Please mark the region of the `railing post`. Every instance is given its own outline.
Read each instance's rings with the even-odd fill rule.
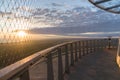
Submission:
[[[85,44],[84,43],[86,42],[82,41],[82,52],[83,54],[81,55],[85,56]]]
[[[99,50],[99,42],[98,38],[96,43],[97,47],[97,50]]]
[[[97,42],[98,46],[98,50],[100,50],[100,43],[98,38]]]
[[[70,55],[71,59],[70,57],[71,61],[71,66],[74,66],[74,62],[73,51],[73,43],[71,43],[71,54]]]
[[[84,57],[86,54],[86,39],[84,42]]]
[[[25,71],[20,77],[20,80],[30,80],[29,73],[29,69],[28,69],[26,70]]]
[[[114,48],[114,45],[115,39],[111,38],[111,48]]]
[[[98,45],[98,50],[100,50],[100,45],[101,43],[99,38],[97,43]]]
[[[96,42],[95,41],[97,40],[94,40],[93,42],[94,46],[93,44],[94,48],[93,46],[94,49],[94,52],[96,52]]]
[[[98,40],[99,50],[101,50],[101,40],[100,39]]]
[[[84,42],[84,57],[86,54],[86,39]]]
[[[108,49],[112,48],[111,47],[111,38],[109,36],[108,41]]]
[[[90,40],[89,43],[90,53],[93,53],[93,48],[94,50],[93,45],[94,45],[93,40]]]
[[[69,66],[69,62],[68,49],[68,45],[65,45],[65,73],[69,73],[68,74],[70,73]]]
[[[98,40],[99,50],[101,50],[101,39]]]
[[[86,54],[89,54],[89,40],[87,40],[86,43],[86,51],[87,49]]]
[[[96,41],[96,40],[94,40],[94,52],[96,52],[96,46],[97,48]]]
[[[87,41],[86,39],[84,44],[85,56],[87,53]]]
[[[93,46],[90,46],[91,40],[88,40],[87,43],[87,51],[88,49],[87,54],[91,53],[90,48],[91,47]]]
[[[119,39],[115,39],[114,48],[118,48],[119,43]]]
[[[104,49],[106,48],[106,44],[104,43],[106,43],[105,40],[106,39],[103,39],[103,43]]]
[[[90,53],[93,53],[94,47],[94,45],[93,40],[90,40]]]
[[[63,73],[63,66],[62,59],[62,55],[61,48],[58,48],[58,80],[64,80]]]
[[[47,80],[54,80],[54,76],[53,67],[52,54],[50,54],[52,53],[48,54],[46,58],[47,58]]]
[[[95,44],[95,40],[92,41],[93,47],[93,54],[95,51],[95,46],[96,48]]]
[[[77,50],[77,42],[73,43],[75,44],[75,60],[77,63],[78,59]]]
[[[81,41],[79,41],[79,58],[81,58]]]
[[[97,52],[99,49],[99,40],[97,38],[97,44],[96,42],[97,48]]]
[[[101,41],[101,45],[102,51],[104,49],[103,42],[103,38]]]
[[[103,39],[103,43],[104,49],[106,48],[106,44],[104,43],[106,43],[105,40],[106,39]]]
[[[105,48],[104,43],[104,38],[102,41],[102,48],[104,49]]]
[[[88,46],[89,50],[89,53],[92,53],[91,49],[93,49],[93,45],[92,40],[89,40]],[[92,47],[91,45],[92,42]]]
[[[108,39],[106,39],[106,49],[108,49]]]

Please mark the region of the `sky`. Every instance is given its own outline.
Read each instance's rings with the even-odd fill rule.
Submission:
[[[43,0],[45,1],[40,0],[36,0],[36,3],[34,4],[33,5],[38,8],[40,9],[36,11],[35,14],[37,17],[41,17],[38,19],[41,20],[37,23],[41,25],[38,27],[44,27],[42,28],[47,27],[54,27],[58,24],[62,23],[64,21],[60,18],[64,17],[65,19],[66,15],[69,16],[74,15],[74,12],[73,14],[72,9],[79,7],[88,8],[94,11],[96,11],[95,6],[93,9],[93,6],[86,0]],[[89,8],[90,7],[92,8]]]
[[[103,10],[99,9],[86,0],[1,0],[0,3],[0,32],[2,36],[6,36],[9,34],[8,39],[11,34],[15,36],[17,34],[14,32],[21,30],[28,31],[33,34],[46,34],[55,35],[74,36],[83,36],[87,35],[87,36],[99,34],[97,36],[103,35],[108,36],[113,34],[119,36],[120,33],[119,28],[120,15],[116,14],[111,14],[113,13],[106,12]],[[112,0],[112,2],[108,3],[102,4],[102,6],[109,6],[109,4],[112,5],[112,3],[116,3],[115,4],[119,3],[119,0]],[[114,24],[118,24],[117,25],[113,27]]]
[[[29,28],[27,27],[28,25],[30,29],[31,28],[40,27],[40,28],[43,27],[41,28],[50,27],[55,27],[59,25],[59,24],[64,22],[64,19],[62,18],[65,18],[69,16],[70,17],[77,14],[78,13],[72,10],[75,8],[80,8],[78,7],[86,8],[90,8],[88,7],[93,6],[86,0],[43,0],[45,1],[41,0],[1,0],[0,3],[0,20],[1,18],[0,24],[0,28],[4,29],[5,27],[5,29],[9,27],[10,26],[11,26],[11,30],[18,29],[25,29]],[[94,11],[96,11],[96,9],[92,7],[90,9]],[[18,26],[15,26],[16,25]]]

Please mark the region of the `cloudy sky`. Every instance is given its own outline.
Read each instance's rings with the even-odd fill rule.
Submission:
[[[49,27],[55,27],[62,23],[67,24],[67,22],[72,22],[73,20],[71,19],[80,14],[82,15],[80,16],[84,16],[86,15],[82,12],[86,12],[84,11],[89,12],[89,11],[96,12],[97,10],[97,8],[96,8],[92,5],[86,0],[43,0],[45,1],[39,0],[38,5],[37,3],[35,7],[38,7],[39,9],[35,11],[37,12],[33,13],[36,17],[39,17],[38,24],[42,24],[41,25],[37,27],[44,27],[42,28]]]
[[[102,35],[108,36],[110,35],[117,36],[115,35],[119,36],[120,32],[119,33],[120,27],[119,29],[120,21],[120,15],[116,14],[111,14],[113,13],[106,12],[97,8],[89,2],[87,1],[89,0],[1,0],[0,3],[0,32],[12,32],[16,30],[28,30],[28,29],[32,32],[30,33],[39,34],[52,34],[56,35],[79,36],[86,36],[84,35],[91,36],[95,35],[104,36]],[[112,5],[112,3],[102,5],[105,6]],[[117,0],[111,0],[114,1],[112,2],[117,4],[116,1]]]

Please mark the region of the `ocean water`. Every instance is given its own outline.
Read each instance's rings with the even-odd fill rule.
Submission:
[[[118,38],[120,36],[120,32],[88,32],[84,33],[69,33],[66,35],[71,36],[75,36],[88,37],[114,37]]]

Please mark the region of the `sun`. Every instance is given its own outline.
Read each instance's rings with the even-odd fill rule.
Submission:
[[[24,31],[18,31],[17,34],[19,37],[23,37],[27,35],[28,34]]]

